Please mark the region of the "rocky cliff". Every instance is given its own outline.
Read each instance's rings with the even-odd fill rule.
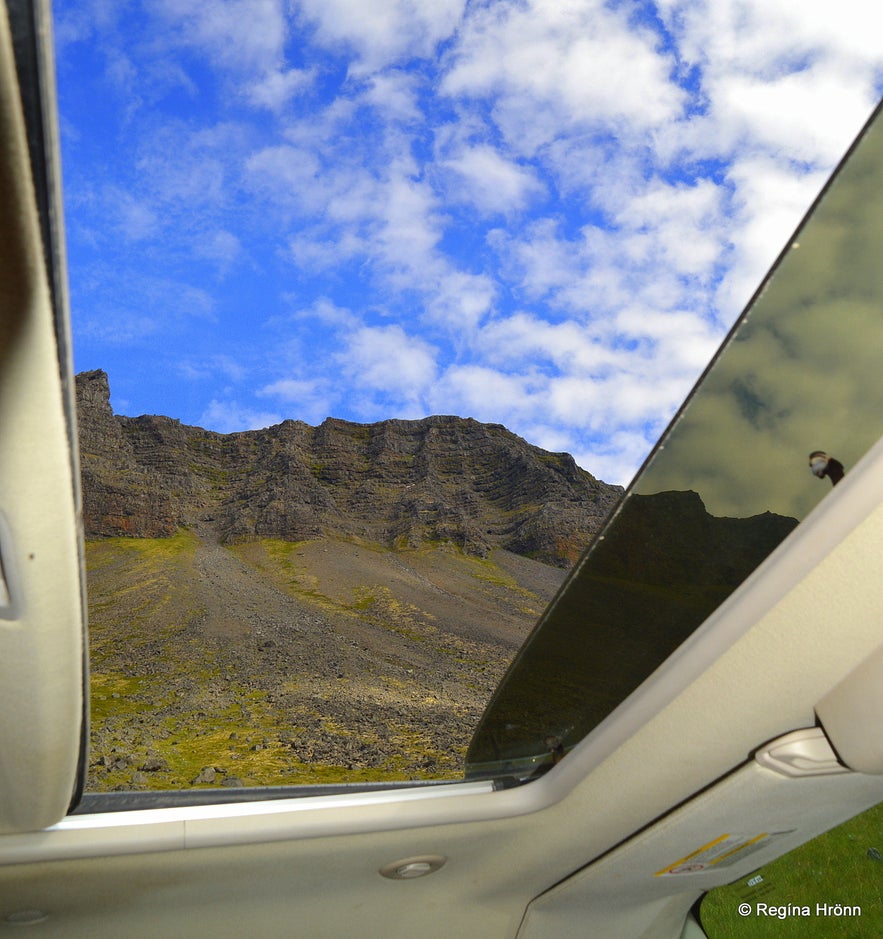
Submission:
[[[498,425],[450,416],[360,424],[329,418],[316,428],[292,419],[263,430],[222,435],[161,416],[124,417],[112,413],[107,375],[101,370],[76,376],[86,536],[168,536],[182,526],[210,527],[224,543],[268,536],[296,542],[328,535],[350,536],[396,547],[411,547],[428,542],[449,542],[477,556],[499,547],[563,567],[574,563],[622,491],[598,480],[577,466],[569,454],[544,452]]]

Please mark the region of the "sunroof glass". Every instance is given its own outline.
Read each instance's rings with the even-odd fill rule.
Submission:
[[[883,163],[883,134],[878,111],[787,247],[710,367],[633,483],[620,506],[550,606],[503,681],[477,731],[467,757],[467,775],[512,775],[524,778],[555,763],[626,698],[717,608],[852,468],[883,432],[883,390],[879,376],[883,336],[880,319],[883,291],[879,260],[883,207],[880,167]]]

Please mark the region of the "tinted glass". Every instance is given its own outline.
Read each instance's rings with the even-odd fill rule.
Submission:
[[[478,728],[467,757],[467,775],[513,775],[522,779],[554,763],[629,695],[725,600],[831,489],[883,432],[883,388],[879,379],[882,339],[883,279],[878,256],[883,215],[883,134],[878,111],[785,250],[716,358],[630,488],[617,511],[570,576],[511,667]]]

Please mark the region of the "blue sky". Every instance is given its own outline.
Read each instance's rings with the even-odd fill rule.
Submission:
[[[540,447],[571,452],[585,468],[611,483],[630,479],[883,91],[883,15],[865,0],[760,0],[647,3],[539,0],[68,0],[56,6],[56,38],[75,367],[107,370],[118,414],[162,413],[222,432],[260,427],[292,417],[315,425],[329,415],[362,422],[447,412],[503,424]]]

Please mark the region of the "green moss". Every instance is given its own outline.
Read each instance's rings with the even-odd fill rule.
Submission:
[[[360,611],[369,611],[377,602],[377,594],[372,588],[364,588],[358,592],[357,598],[352,605],[353,609]]]
[[[193,533],[181,530],[169,538],[146,539],[116,538],[87,542],[85,549],[87,569],[90,623],[93,639],[100,636],[106,625],[114,628],[116,640],[121,638],[116,631],[122,622],[135,628],[147,615],[153,623],[163,622],[163,610],[177,599],[173,586],[191,566],[198,541]],[[129,629],[129,638],[134,638],[139,630]]]
[[[120,555],[140,558],[147,562],[158,559],[175,559],[184,554],[193,554],[199,542],[195,534],[185,529],[178,529],[174,535],[166,538],[135,538],[117,537],[92,540],[87,541],[85,547],[86,553],[87,569],[92,570],[104,564],[115,562],[119,560]]]
[[[111,717],[127,720],[143,711],[148,699],[155,703],[155,699],[148,693],[152,690],[150,681],[142,677],[134,677],[117,674],[103,674],[92,671],[90,675],[90,704],[91,720],[94,725],[104,726]]]
[[[469,566],[470,572],[475,579],[503,589],[509,592],[535,601],[539,599],[534,593],[520,586],[512,576],[505,572],[490,558],[482,558],[466,555],[463,561]]]

